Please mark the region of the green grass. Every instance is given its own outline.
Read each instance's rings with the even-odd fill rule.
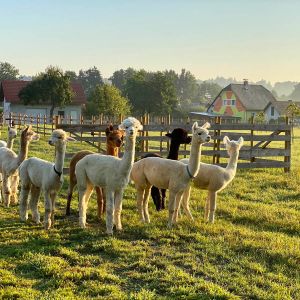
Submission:
[[[219,195],[215,224],[208,224],[203,221],[203,213],[205,192],[193,188],[191,204],[195,222],[191,224],[184,215],[173,230],[166,229],[167,211],[156,212],[151,201],[150,207],[151,223],[146,225],[139,222],[135,201],[135,190],[131,185],[125,190],[122,219],[124,230],[111,237],[106,236],[104,219],[99,223],[96,216],[96,203],[94,195],[90,202],[88,214],[89,227],[85,230],[79,229],[77,214],[77,193],[72,204],[73,216],[68,218],[64,216],[66,200],[67,176],[57,202],[55,227],[48,232],[29,221],[25,224],[18,220],[18,207],[5,208],[0,206],[0,299],[209,299],[300,299],[300,175],[299,171],[300,157],[300,131],[297,131],[293,149],[292,170],[290,174],[285,174],[281,169],[239,170],[234,181]],[[37,156],[53,160],[54,149],[46,144],[46,139],[30,144],[30,156]],[[75,143],[68,145],[68,152],[74,152],[81,148],[89,149],[85,144]],[[41,198],[40,209],[43,217],[43,202]],[[13,149],[18,149],[17,141]]]

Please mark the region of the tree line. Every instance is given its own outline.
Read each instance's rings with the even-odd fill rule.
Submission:
[[[44,71],[32,77],[32,81],[22,90],[19,95],[21,100],[24,104],[39,104],[46,103],[51,105],[51,115],[55,107],[60,107],[71,103],[73,95],[70,87],[70,83],[75,81],[81,83],[88,101],[84,111],[86,115],[95,115],[103,113],[110,116],[115,116],[121,114],[126,115],[130,113],[137,114],[149,113],[155,115],[170,114],[168,113],[183,115],[187,113],[193,105],[193,110],[205,110],[206,104],[220,92],[221,87],[214,83],[203,82],[199,84],[194,75],[184,69],[183,68],[179,74],[172,70],[149,72],[145,70],[136,70],[132,68],[123,69],[115,71],[108,81],[103,78],[100,71],[95,66],[86,70],[81,70],[77,73],[70,70],[64,71],[57,67],[51,66]],[[6,62],[0,63],[0,81],[10,79],[22,79],[17,68]]]

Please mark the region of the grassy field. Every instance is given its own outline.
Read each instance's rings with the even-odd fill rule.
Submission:
[[[112,237],[105,236],[105,221],[97,222],[94,195],[90,202],[88,214],[89,227],[85,230],[79,229],[77,213],[77,193],[72,204],[72,217],[65,218],[66,193],[68,182],[67,175],[57,202],[55,227],[48,232],[29,221],[25,224],[18,220],[18,207],[5,208],[0,205],[0,299],[7,299],[205,299],[300,299],[300,129],[293,144],[292,172],[285,175],[281,169],[239,170],[233,183],[219,195],[215,224],[208,224],[203,221],[203,210],[206,192],[193,189],[191,204],[195,222],[191,224],[184,215],[173,230],[166,229],[167,211],[156,212],[152,203],[150,208],[151,224],[140,224],[135,203],[135,190],[131,185],[125,190],[122,219],[124,230]],[[30,144],[30,156],[37,156],[53,160],[54,149],[46,144],[46,139]],[[73,152],[79,149],[89,149],[85,144],[75,143],[68,145],[68,151]],[[39,205],[43,216],[43,200]],[[18,149],[17,141],[13,149]]]

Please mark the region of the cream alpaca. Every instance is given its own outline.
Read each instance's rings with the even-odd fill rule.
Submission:
[[[12,149],[14,140],[16,138],[17,134],[17,129],[13,127],[8,126],[8,141],[6,142],[2,140],[0,140],[0,147],[5,147],[9,149]],[[17,189],[19,180],[18,176],[16,176],[11,179],[11,185],[12,193],[13,195],[17,194]],[[0,192],[0,204],[2,201],[2,174],[0,174],[1,191]]]
[[[2,140],[0,140],[0,147],[5,147],[9,149],[12,149],[14,140],[16,138],[17,134],[17,129],[13,127],[8,126],[8,135],[7,137],[8,141],[6,142]]]
[[[20,196],[20,216],[22,221],[26,221],[28,218],[27,206],[28,208],[28,196],[30,191],[31,196],[30,201],[30,206],[32,213],[32,218],[36,223],[40,223],[40,215],[38,211],[38,201],[42,190],[43,191],[45,200],[45,216],[44,221],[45,229],[49,229],[54,221],[54,215],[55,201],[57,194],[61,187],[63,182],[63,167],[67,141],[74,141],[74,139],[67,136],[63,130],[59,129],[53,131],[49,140],[49,144],[55,147],[56,156],[55,157],[55,164],[39,158],[33,157],[26,160],[20,165],[21,193]]]
[[[137,132],[143,128],[139,121],[133,117],[129,117],[122,122],[119,126],[119,130],[125,130],[125,150],[122,159],[107,155],[93,154],[86,156],[79,161],[76,165],[75,171],[77,179],[77,183],[79,194],[79,223],[83,229],[86,225],[86,213],[89,199],[94,186],[104,187],[106,194],[106,226],[108,235],[113,233],[113,224],[115,223],[117,231],[122,229],[121,220],[122,200],[124,188],[127,186],[134,159],[135,151],[135,145]]]
[[[215,165],[200,163],[200,171],[194,180],[194,186],[201,189],[208,190],[208,196],[206,201],[205,214],[205,219],[210,222],[214,222],[214,218],[216,207],[217,193],[225,188],[233,179],[236,173],[237,164],[239,153],[239,151],[243,144],[243,137],[240,137],[238,141],[230,140],[226,135],[223,140],[230,158],[227,167],[225,168]],[[182,204],[185,211],[190,214],[189,204],[190,192],[191,186],[188,186],[184,192]],[[182,159],[181,161],[188,164],[188,159]]]
[[[210,141],[210,136],[207,128],[209,128],[210,124],[206,123],[201,127],[199,127],[197,122],[195,122],[192,127],[192,137],[190,158],[188,165],[178,161],[155,157],[145,158],[135,163],[132,169],[131,178],[135,183],[137,191],[137,201],[139,213],[141,220],[148,223],[150,222],[148,207],[149,194],[152,184],[158,188],[169,189],[169,214],[168,227],[172,226],[172,224],[177,222],[178,216],[178,209],[183,192],[193,177],[196,176],[199,171],[201,151],[201,144]]]
[[[12,190],[12,185],[16,183],[18,174],[18,168],[23,161],[27,158],[29,142],[32,140],[39,140],[39,135],[32,131],[30,125],[22,131],[20,139],[20,150],[18,155],[12,150],[4,147],[0,148],[0,171],[3,177],[3,190],[4,204],[9,207],[11,200],[13,204],[17,202],[16,193],[17,187],[14,185]]]

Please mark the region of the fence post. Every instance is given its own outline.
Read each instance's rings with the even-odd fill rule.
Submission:
[[[160,131],[160,155],[162,155],[163,144],[162,137],[163,136],[162,133],[162,128]],[[159,121],[161,125],[163,125],[163,121],[162,116],[160,116]]]
[[[252,153],[253,148],[254,144],[253,140],[254,132],[253,128],[252,128],[250,132],[251,139],[250,144],[250,152]],[[252,126],[254,125],[254,116],[252,115],[250,119],[250,122]],[[255,157],[251,157],[250,160],[250,162],[254,162],[255,161]]]
[[[44,115],[43,120],[43,132],[44,130],[43,134],[44,132],[44,138],[46,134],[46,115]]]
[[[56,115],[55,118],[55,129],[57,129],[59,122],[59,115]]]
[[[217,151],[220,151],[220,142],[221,142],[219,138],[217,141]],[[219,164],[220,162],[220,154],[217,154],[216,163]],[[220,125],[221,123],[221,117],[217,117],[218,124]],[[221,134],[221,130],[220,128],[217,132],[217,133],[220,138]]]
[[[284,167],[284,172],[290,172],[290,166],[291,150],[291,131],[290,129],[285,131],[285,136],[289,136],[289,140],[287,141],[285,141],[285,150],[288,150],[288,155],[284,156],[284,162],[288,163],[289,165],[288,167]],[[286,123],[288,126],[289,122],[289,118],[287,117],[286,117]]]

